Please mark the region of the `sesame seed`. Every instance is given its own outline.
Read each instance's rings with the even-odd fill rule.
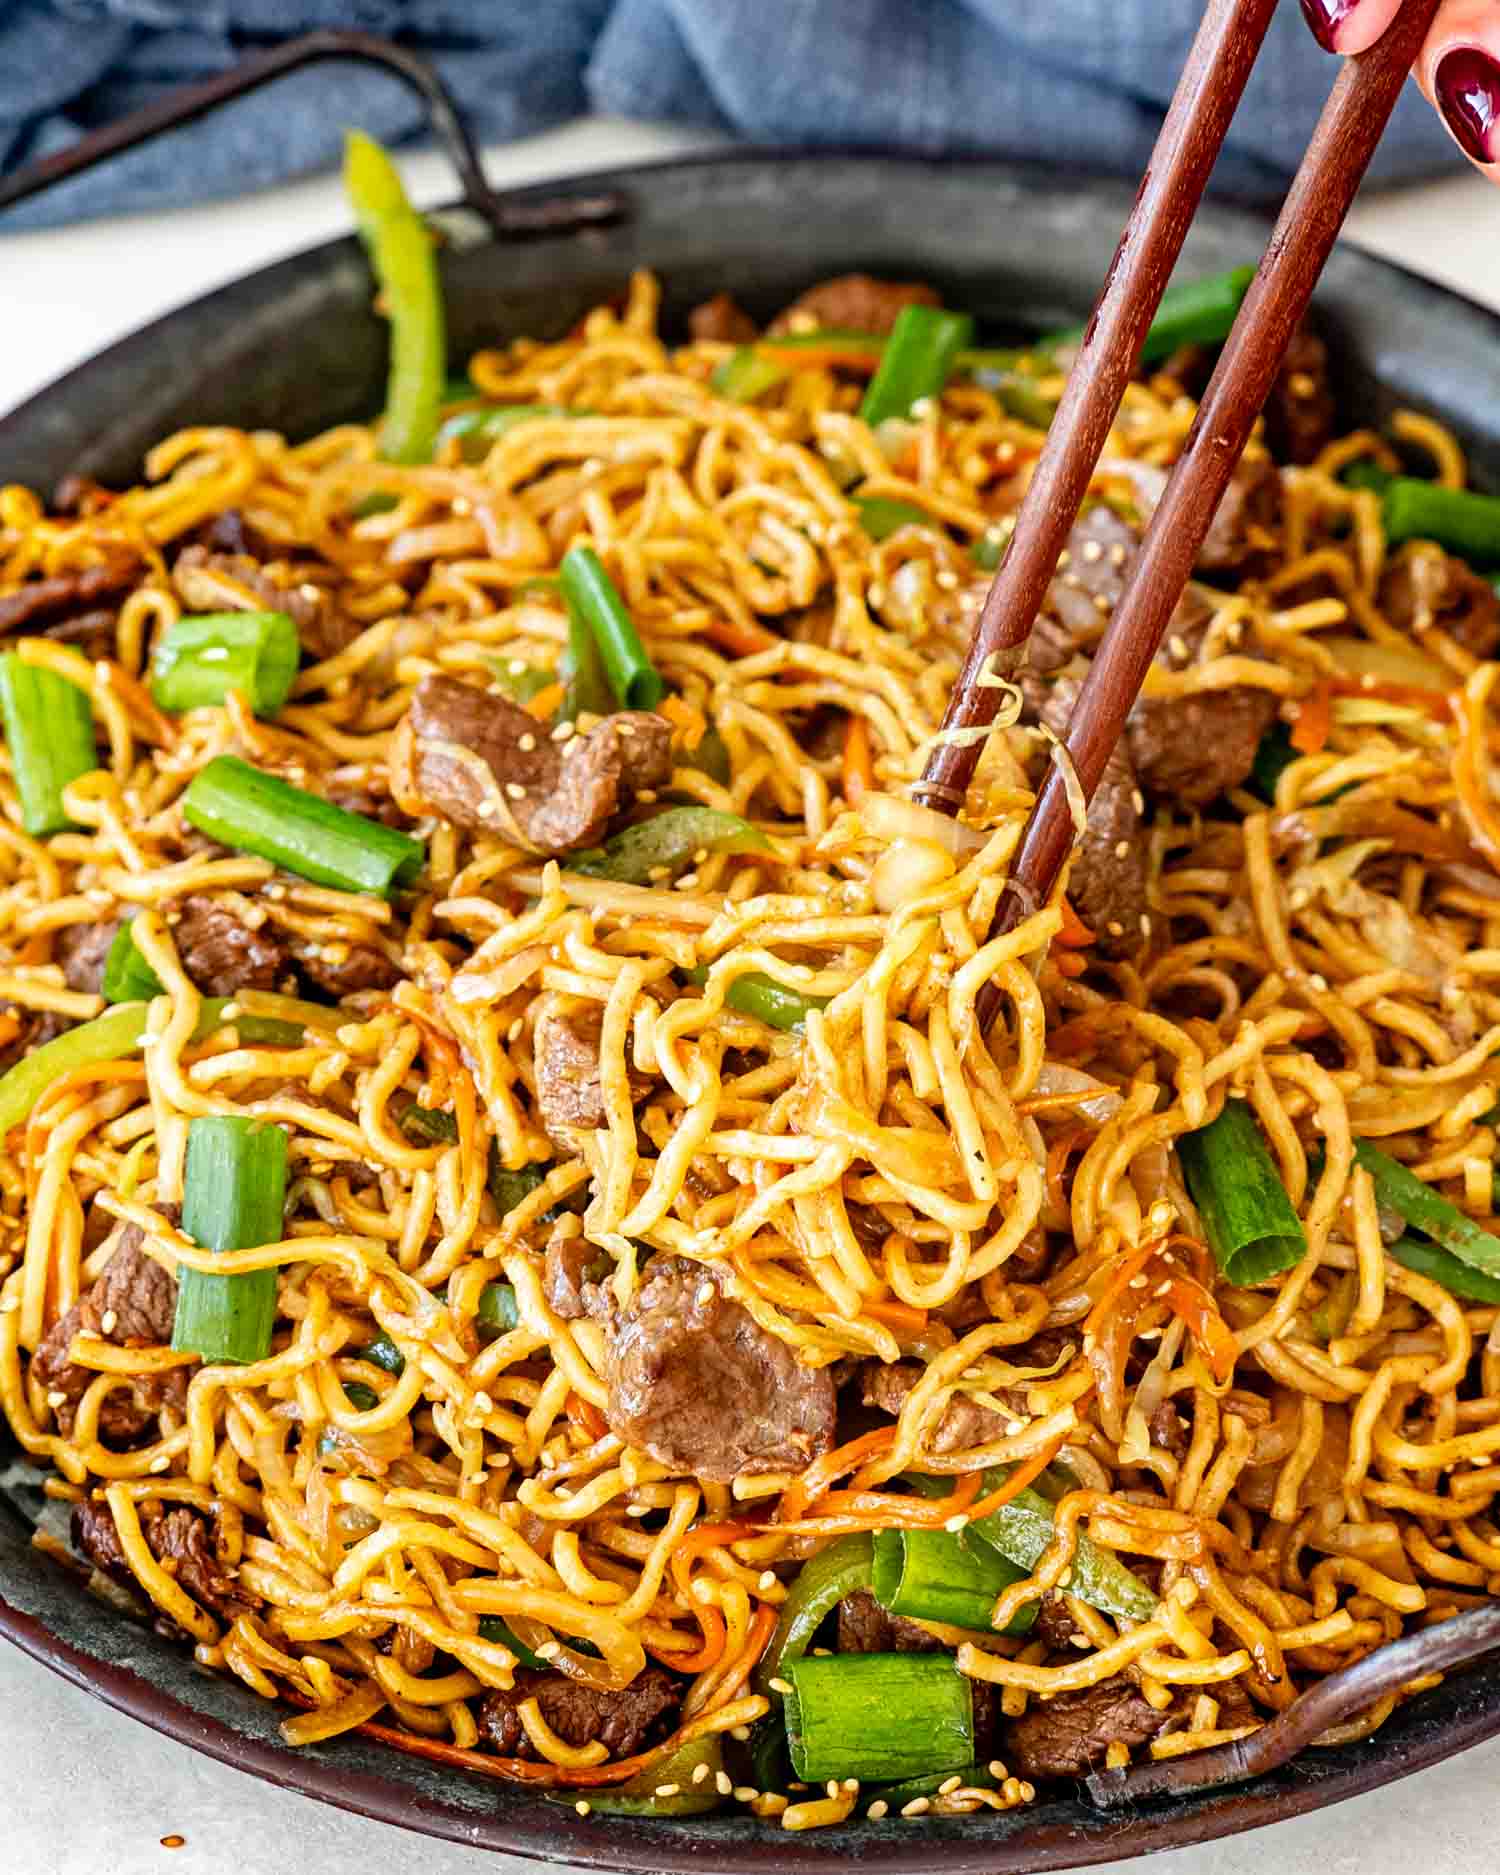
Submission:
[[[565,719],[554,726],[550,734],[553,742],[566,743],[576,732],[576,725],[573,721]]]
[[[989,1774],[1002,1783],[1008,1776],[1007,1768],[1003,1761],[997,1759],[989,1762],[987,1767]]]
[[[843,1780],[841,1788],[844,1794],[854,1794],[859,1790],[860,1782],[857,1777],[848,1777]]]
[[[519,1039],[524,1027],[523,1019],[518,1017],[511,1024],[507,1032],[507,1041],[512,1044]]]
[[[519,801],[526,797],[526,788],[521,784],[512,781],[505,784],[505,792],[510,799]]]
[[[750,1730],[748,1725],[737,1725],[730,1729],[730,1736],[739,1742],[746,1742],[750,1736]]]
[[[1122,923],[1117,920],[1109,920],[1106,926],[1107,933],[1114,937],[1119,937],[1123,935],[1124,928]]]
[[[966,1515],[959,1513],[945,1521],[943,1527],[946,1532],[957,1533],[966,1527],[969,1520]]]
[[[1114,850],[1116,857],[1121,859],[1128,858],[1130,851],[1130,843],[1126,840],[1122,839],[1116,843]]]
[[[773,1677],[767,1683],[771,1690],[783,1695],[791,1694],[793,1689],[790,1683],[783,1678]]]
[[[577,1814],[581,1817],[587,1817],[591,1812],[591,1805],[586,1799],[580,1799],[575,1802],[574,1808]]]
[[[866,1813],[867,1817],[872,1820],[881,1820],[888,1814],[889,1806],[885,1800],[877,1799],[868,1806]]]
[[[706,1781],[710,1774],[710,1767],[706,1762],[697,1764],[693,1769],[690,1780],[695,1784],[701,1784]]]
[[[1189,655],[1187,643],[1180,635],[1174,634],[1169,641],[1169,650],[1174,658],[1185,661]]]
[[[160,1454],[152,1460],[148,1468],[151,1473],[156,1474],[164,1473],[170,1469],[171,1460],[167,1454]]]
[[[518,739],[518,747],[524,752],[533,752],[537,746],[536,736],[532,732],[527,732]]]
[[[1127,557],[1127,551],[1123,544],[1117,543],[1109,549],[1109,557],[1111,564],[1117,568],[1124,565]]]
[[[48,1405],[54,1409],[59,1409],[67,1403],[67,1394],[59,1388],[48,1391],[46,1397]]]
[[[720,1770],[715,1775],[715,1782],[716,1788],[720,1795],[728,1796],[732,1793],[733,1787],[732,1780],[726,1772]]]
[[[1148,937],[1151,935],[1151,921],[1148,915],[1142,914],[1140,918],[1140,928],[1143,936]]]
[[[961,1776],[955,1775],[942,1782],[938,1789],[938,1795],[945,1796],[960,1788],[962,1784]]]
[[[1142,792],[1138,787],[1133,789],[1131,798],[1133,808],[1138,815],[1143,814],[1145,810],[1145,800]]]
[[[1096,540],[1089,540],[1084,543],[1081,551],[1083,559],[1089,563],[1096,563],[1103,557],[1104,549],[1102,543]]]
[[[837,1779],[829,1779],[825,1786],[827,1796],[831,1799],[837,1799],[841,1793],[841,1788]]]
[[[679,1794],[681,1788],[680,1784],[674,1782],[658,1785],[655,1789],[655,1795],[662,1798],[667,1798]]]
[[[715,1293],[715,1287],[711,1280],[705,1280],[699,1287],[696,1293],[695,1301],[700,1308],[705,1307],[713,1300]]]
[[[756,1788],[746,1785],[734,1786],[733,1793],[735,1800],[744,1803],[753,1802],[759,1794]]]
[[[1057,561],[1057,566],[1060,570],[1068,567],[1071,559],[1071,551],[1065,548],[1059,555]]]
[[[554,1641],[546,1641],[534,1649],[538,1657],[549,1660],[561,1651],[559,1642]]]
[[[101,1319],[100,1325],[102,1333],[107,1337],[113,1334],[117,1325],[118,1316],[115,1310],[111,1309],[105,1312]]]
[[[912,1800],[902,1807],[900,1813],[902,1817],[915,1817],[925,1814],[931,1807],[929,1797],[919,1797]]]
[[[958,577],[951,569],[943,568],[936,574],[936,583],[940,589],[950,591],[955,590],[959,584]]]
[[[631,1504],[626,1506],[626,1516],[643,1519],[649,1513],[650,1506],[645,1504]]]
[[[773,1570],[767,1569],[758,1577],[757,1588],[763,1592],[776,1588],[778,1579]]]

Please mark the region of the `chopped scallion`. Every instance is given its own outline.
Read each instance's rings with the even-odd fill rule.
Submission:
[[[581,544],[565,554],[560,567],[562,590],[571,615],[575,612],[588,629],[596,645],[611,688],[621,707],[652,710],[665,696],[666,685],[648,657],[619,592],[592,548]]]
[[[189,1125],[184,1177],[182,1226],[185,1235],[209,1250],[221,1253],[278,1242],[282,1236],[288,1154],[287,1136],[280,1126],[239,1116],[201,1116]],[[211,1361],[251,1363],[269,1354],[277,1300],[277,1272],[267,1269],[225,1276],[184,1267],[180,1272],[172,1346]]]
[[[63,791],[70,783],[99,767],[89,697],[80,687],[51,670],[25,662],[17,652],[0,654],[0,714],[25,831],[37,839],[74,827],[62,804]]]
[[[173,713],[222,704],[231,688],[246,695],[256,716],[275,717],[286,700],[299,665],[300,647],[295,621],[283,611],[221,613],[179,618],[161,637],[152,660],[152,697],[160,708]]]
[[[1239,1287],[1263,1282],[1295,1264],[1306,1251],[1306,1236],[1251,1110],[1244,1101],[1230,1099],[1210,1125],[1180,1138],[1177,1144],[1188,1187],[1201,1216],[1209,1244],[1226,1279]]]
[[[946,1653],[873,1654],[804,1656],[782,1669],[793,1690],[786,1698],[786,1726],[792,1762],[797,1777],[813,1784],[852,1776],[866,1782],[897,1780],[957,1768],[975,1761],[972,1685]]]
[[[898,315],[878,368],[860,406],[860,418],[872,428],[891,418],[908,418],[917,402],[940,395],[956,365],[959,353],[971,342],[975,323],[969,316],[920,305],[908,305]]]

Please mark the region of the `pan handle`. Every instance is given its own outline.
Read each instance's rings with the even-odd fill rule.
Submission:
[[[1124,1769],[1095,1773],[1086,1780],[1087,1793],[1098,1808],[1112,1811],[1152,1797],[1179,1797],[1240,1782],[1278,1768],[1309,1747],[1332,1726],[1347,1722],[1380,1699],[1429,1674],[1462,1666],[1500,1648],[1500,1604],[1478,1606],[1389,1643],[1303,1692],[1289,1707],[1248,1737],[1196,1753]]]
[[[337,58],[379,65],[407,84],[424,101],[434,132],[447,151],[459,175],[465,202],[486,220],[499,240],[524,240],[619,220],[627,206],[619,193],[531,198],[501,197],[488,188],[473,141],[446,86],[428,61],[390,40],[357,31],[315,31],[257,53],[218,75],[182,88],[79,139],[63,151],[26,166],[0,181],[0,211],[152,138],[200,118],[219,106],[304,66]]]

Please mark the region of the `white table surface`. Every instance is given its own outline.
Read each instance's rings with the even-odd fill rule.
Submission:
[[[477,1852],[427,1842],[259,1784],[119,1717],[7,1648],[0,1647],[0,1784],[7,1804],[0,1875],[285,1875],[292,1869],[335,1875],[452,1875],[481,1866]],[[0,239],[0,412],[106,344],[167,309],[265,262],[345,230],[349,221],[335,182],[319,178],[227,204]],[[1158,1875],[1412,1875],[1471,1875],[1494,1861],[1500,1740],[1391,1789],[1248,1837],[1129,1865]],[[1500,308],[1500,195],[1471,174],[1371,200],[1357,208],[1349,229],[1355,240]],[[513,184],[705,147],[713,138],[645,125],[592,120],[488,154],[488,172],[497,184]],[[452,193],[451,175],[437,155],[418,155],[403,164],[417,198],[430,203]],[[496,1875],[517,1875],[529,1864],[496,1855],[483,1864]],[[184,1836],[181,1849],[164,1849],[161,1837]],[[1121,1875],[1127,1864],[1111,1863],[1103,1875]]]

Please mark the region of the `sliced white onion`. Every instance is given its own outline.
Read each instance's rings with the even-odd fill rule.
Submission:
[[[876,838],[889,841],[908,840],[937,845],[958,859],[965,859],[984,846],[987,836],[975,828],[908,799],[884,793],[870,792],[860,802],[859,814],[865,829]]]
[[[871,877],[873,897],[878,909],[889,914],[920,897],[950,876],[954,870],[954,857],[950,851],[930,840],[899,838],[889,844],[878,860]]]
[[[1085,1096],[1075,1103],[1075,1110],[1095,1124],[1102,1126],[1115,1116],[1123,1107],[1123,1097],[1114,1087],[1076,1068],[1051,1061],[1043,1062],[1033,1090],[1037,1095],[1050,1096],[1075,1093]]]

